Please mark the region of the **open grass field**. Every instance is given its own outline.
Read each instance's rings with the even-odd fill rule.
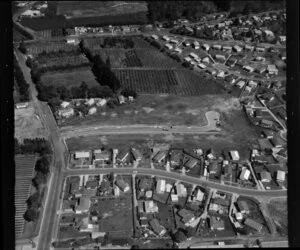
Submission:
[[[287,215],[288,211],[287,204],[287,200],[285,199],[276,199],[278,200],[273,200],[268,204],[268,208],[271,216],[276,226],[277,233],[281,236],[287,236],[288,234],[288,219]]]
[[[116,15],[123,14],[133,14],[139,12],[147,12],[147,6],[146,2],[141,1],[137,2],[132,1],[128,2],[122,1],[105,1],[101,2],[97,1],[86,1],[82,2],[74,1],[59,1],[57,8],[57,15],[64,15],[68,18],[84,17],[97,16]]]
[[[118,106],[113,109],[107,107],[95,114],[84,118],[79,118],[70,119],[61,125],[65,127],[69,126],[104,125],[124,125],[137,124],[160,125],[182,125],[189,126],[193,125],[200,126],[204,126],[208,124],[205,115],[206,111],[214,111],[228,113],[234,110],[238,109],[237,99],[233,99],[226,95],[208,95],[200,97],[183,97],[179,98],[175,96],[149,95],[140,95],[134,102]]]
[[[18,139],[20,141],[18,142],[23,142],[24,137],[25,138],[47,138],[49,134],[49,132],[47,131],[42,123],[41,118],[38,116],[34,106],[29,106],[29,107],[22,109],[15,109],[15,132],[14,137]]]
[[[55,66],[59,67],[69,65],[75,66],[79,66],[80,65],[84,67],[84,64],[86,67],[89,63],[89,61],[85,56],[81,55],[74,55],[72,56],[57,57],[51,58],[40,58],[36,61],[38,61],[38,68],[51,67]]]
[[[99,86],[99,83],[96,81],[94,76],[90,69],[91,68],[79,68],[81,69],[76,69],[76,71],[71,71],[53,72],[47,73],[42,75],[41,79],[42,83],[46,85],[59,86],[64,86],[68,89],[70,89],[74,86],[79,87],[84,80],[89,87],[95,86]]]

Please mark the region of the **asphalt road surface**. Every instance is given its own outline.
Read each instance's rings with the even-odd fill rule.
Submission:
[[[144,168],[134,168],[136,169],[130,168],[104,168],[102,169],[69,170],[64,173],[65,177],[69,175],[94,174],[108,174],[112,172],[119,174],[131,174],[137,172],[137,174],[151,175],[178,180],[192,184],[199,185],[203,185],[209,187],[207,188],[212,188],[220,190],[227,192],[236,193],[240,195],[255,197],[259,196],[260,197],[287,197],[287,190],[267,190],[265,191],[248,189],[236,187],[231,186],[209,181],[200,180],[199,178],[183,175],[176,173],[163,170]]]

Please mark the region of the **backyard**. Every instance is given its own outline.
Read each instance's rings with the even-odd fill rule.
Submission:
[[[273,200],[268,204],[268,208],[271,216],[276,226],[277,233],[281,236],[287,236],[288,234],[288,219],[287,215],[288,211],[287,206],[287,200],[285,199],[275,199],[277,200]]]

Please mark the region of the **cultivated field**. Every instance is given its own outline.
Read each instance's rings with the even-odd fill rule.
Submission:
[[[24,138],[46,138],[50,134],[49,133],[45,128],[42,122],[40,117],[38,116],[34,106],[29,106],[28,108],[20,109],[15,109],[15,133],[14,137],[18,139],[20,143],[21,142],[22,142]]]
[[[15,205],[16,209],[15,216],[15,232],[16,238],[22,237],[24,229],[25,220],[24,220],[23,216],[27,208],[26,201],[30,195],[31,185],[31,180],[34,175],[34,169],[35,165],[36,157],[35,155],[15,155],[15,176],[16,180],[15,185]]]
[[[84,17],[97,16],[116,15],[123,14],[133,14],[139,12],[147,12],[147,6],[146,2],[142,2],[109,1],[102,2],[94,1],[87,1],[83,2],[73,1],[60,1],[57,7],[57,15],[64,15],[68,18]]]
[[[41,78],[42,83],[46,85],[59,86],[64,86],[69,89],[73,87],[79,87],[84,80],[89,87],[94,86],[99,86],[99,83],[96,81],[94,76],[90,69],[91,68],[82,68],[72,71],[54,72],[43,74]]]
[[[85,65],[89,64],[89,61],[85,56],[81,55],[76,55],[72,56],[59,57],[47,58],[38,58],[37,63],[38,61],[38,68],[49,67],[57,66],[58,67],[68,65],[76,66],[85,64]]]
[[[276,226],[277,233],[281,236],[287,236],[288,232],[288,220],[287,215],[288,211],[287,206],[287,200],[285,199],[283,200],[279,199],[277,200],[273,200],[268,204],[268,208],[271,216]]]
[[[58,41],[60,42],[50,42],[52,43],[46,42],[32,43],[26,46],[28,50],[28,54],[36,55],[43,52],[44,51],[48,53],[50,52],[69,51],[74,51],[78,50],[78,46],[70,44],[67,44],[67,43],[63,41]]]

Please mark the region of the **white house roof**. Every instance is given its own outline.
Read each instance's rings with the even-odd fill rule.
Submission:
[[[230,151],[231,158],[236,161],[238,161],[240,159],[238,151],[234,150],[236,151]]]
[[[75,158],[89,158],[90,156],[90,152],[86,151],[88,152],[82,151],[78,151],[76,152],[75,153]]]

